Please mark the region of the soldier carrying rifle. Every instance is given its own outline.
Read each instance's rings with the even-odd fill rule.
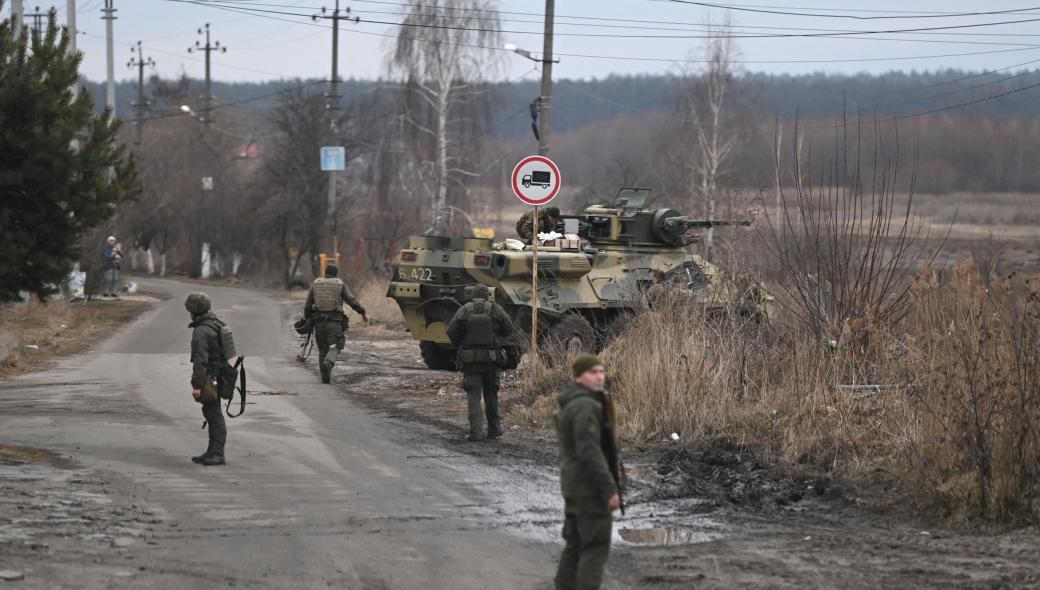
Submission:
[[[594,590],[600,587],[610,548],[614,510],[623,509],[621,493],[624,477],[623,468],[618,459],[611,398],[604,390],[606,373],[602,361],[591,355],[580,355],[573,364],[574,381],[564,386],[559,395],[556,419],[561,459],[561,487],[565,502],[565,518],[563,536],[566,544],[561,556],[555,582],[556,590]]]

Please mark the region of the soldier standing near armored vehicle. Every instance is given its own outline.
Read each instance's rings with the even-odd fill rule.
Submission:
[[[193,329],[190,360],[192,365],[191,385],[193,399],[202,405],[202,411],[208,430],[208,446],[205,453],[191,458],[193,462],[207,466],[225,465],[225,447],[227,431],[216,383],[228,358],[221,337],[221,332],[225,325],[211,310],[211,300],[205,293],[193,293],[186,298],[185,307],[192,317],[189,327]]]
[[[514,327],[508,315],[501,306],[490,300],[490,290],[482,284],[466,288],[465,294],[470,301],[460,307],[450,321],[447,330],[449,338],[459,351],[459,364],[464,373],[463,388],[467,392],[469,429],[468,441],[484,440],[484,417],[481,410],[481,397],[484,402],[484,413],[487,419],[487,440],[502,437],[499,413],[498,395],[501,369],[507,361],[503,343],[513,337]]]
[[[315,338],[319,351],[319,362],[322,383],[331,383],[331,372],[337,360],[339,351],[345,347],[345,334],[349,326],[347,318],[343,311],[343,302],[363,317],[364,322],[368,321],[366,311],[348,287],[338,276],[338,266],[331,262],[325,269],[325,276],[315,279],[309,291],[305,306],[305,318],[312,322]]]
[[[622,470],[618,461],[611,412],[606,411],[609,400],[604,391],[605,367],[597,357],[585,354],[578,357],[573,364],[574,381],[565,386],[559,394],[556,421],[561,461],[560,478],[565,504],[563,535],[566,544],[561,556],[555,581],[556,590],[596,590],[600,587],[610,548],[613,520],[612,512],[622,507],[620,491]]]

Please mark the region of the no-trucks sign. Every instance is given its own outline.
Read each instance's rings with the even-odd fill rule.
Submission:
[[[519,199],[528,205],[537,206],[545,205],[558,195],[561,184],[561,178],[559,169],[553,161],[543,156],[528,156],[519,162],[514,168],[511,179],[511,184],[514,192]]]

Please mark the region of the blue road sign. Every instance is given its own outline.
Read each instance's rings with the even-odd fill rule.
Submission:
[[[345,148],[341,146],[335,146],[331,147],[321,147],[321,171],[344,171],[346,167],[345,152]]]

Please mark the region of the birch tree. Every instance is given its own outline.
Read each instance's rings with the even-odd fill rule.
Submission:
[[[428,233],[442,233],[445,229],[450,184],[478,175],[462,144],[467,130],[472,128],[472,109],[467,108],[477,94],[485,92],[483,83],[494,69],[495,51],[500,45],[497,2],[492,0],[408,0],[390,62],[391,69],[402,77],[405,96],[402,123],[426,140],[422,143],[429,146],[431,169],[427,173],[431,210],[431,222]]]
[[[728,162],[738,142],[739,136],[733,123],[731,91],[736,74],[734,63],[739,51],[731,35],[731,23],[727,20],[720,25],[709,25],[709,38],[703,47],[701,71],[683,73],[680,107],[689,157],[686,162],[690,195],[707,204],[707,217],[714,218],[720,178],[729,172]],[[713,232],[709,229],[706,243],[711,246]]]

